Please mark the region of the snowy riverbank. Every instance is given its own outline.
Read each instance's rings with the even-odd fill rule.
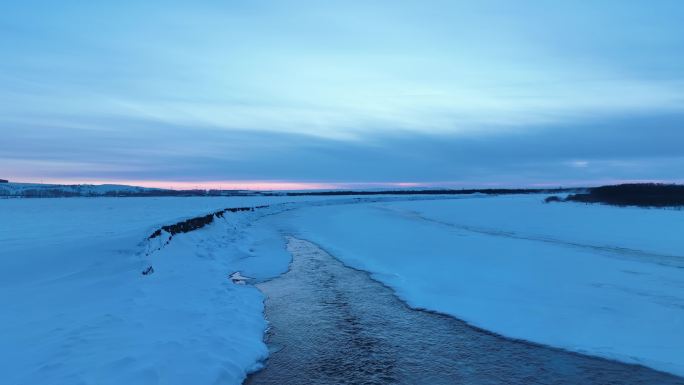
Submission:
[[[256,368],[267,353],[261,337],[266,326],[262,312],[262,295],[253,287],[233,284],[227,275],[232,271],[245,270],[265,276],[284,272],[289,260],[279,234],[253,226],[248,234],[242,231],[256,213],[232,213],[199,231],[176,235],[171,243],[158,250],[159,238],[147,242],[146,237],[161,225],[228,207],[259,205],[280,199],[246,198],[84,198],[0,201],[0,306],[3,310],[0,314],[0,370],[5,384],[175,384],[240,383],[248,371]],[[260,265],[261,259],[254,257],[256,253],[267,255],[270,263]],[[150,264],[155,272],[145,276],[140,273]]]
[[[312,197],[131,198],[0,200],[0,295],[1,351],[0,369],[9,384],[63,383],[136,384],[238,383],[266,357],[262,295],[254,286],[234,284],[228,276],[235,271],[258,280],[276,276],[286,270],[291,257],[285,250],[283,233],[295,234],[319,244],[351,266],[366,269],[413,306],[444,312],[504,335],[647,366],[684,376],[684,339],[679,332],[684,325],[683,245],[679,232],[684,226],[682,211],[614,207],[568,203],[542,204],[543,196],[464,196],[456,198],[406,201],[410,197],[369,199]],[[264,210],[230,213],[199,230],[174,236],[168,245],[163,237],[146,240],[159,227],[229,207],[254,206],[272,204]],[[155,272],[145,276],[140,273],[152,265]],[[283,202],[301,202],[282,206]]]

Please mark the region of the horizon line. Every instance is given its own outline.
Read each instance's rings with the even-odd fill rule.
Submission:
[[[230,180],[208,181],[186,181],[95,179],[63,179],[55,178],[43,179],[39,181],[19,178],[21,180],[8,180],[11,183],[66,185],[119,185],[135,187],[153,188],[182,191],[187,190],[234,190],[257,191],[320,190],[369,189],[397,188],[401,189],[418,188],[450,189],[507,188],[573,188],[590,187],[628,183],[683,183],[684,180],[628,179],[576,180],[557,182],[540,182],[518,183],[458,181],[428,182],[312,182],[277,180]]]

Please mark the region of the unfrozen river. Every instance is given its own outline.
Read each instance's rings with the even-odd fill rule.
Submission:
[[[643,367],[580,355],[546,347],[508,339],[474,328],[452,317],[409,308],[394,295],[390,289],[371,279],[367,273],[348,268],[313,243],[289,237],[288,248],[294,258],[288,273],[257,286],[266,294],[266,314],[271,326],[267,339],[271,353],[264,369],[248,378],[247,384],[458,384],[683,384],[682,379]]]

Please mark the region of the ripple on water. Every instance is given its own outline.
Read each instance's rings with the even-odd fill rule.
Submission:
[[[264,308],[271,327],[266,338],[272,353],[264,369],[250,376],[245,384],[301,385],[306,384],[605,384],[684,384],[683,379],[643,367],[575,354],[551,348],[510,340],[478,330],[452,317],[411,309],[398,299],[390,289],[371,279],[367,273],[349,268],[312,243],[304,240],[288,237],[288,249],[293,257],[289,272],[277,278],[257,285],[267,297]]]

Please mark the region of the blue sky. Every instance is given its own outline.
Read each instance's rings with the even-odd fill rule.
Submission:
[[[529,1],[124,1],[98,2],[30,0],[0,4],[0,176],[22,181],[125,182],[199,185],[264,182],[369,185],[404,182],[434,185],[576,185],[628,180],[684,181],[684,3],[680,1],[597,1],[587,2]]]

